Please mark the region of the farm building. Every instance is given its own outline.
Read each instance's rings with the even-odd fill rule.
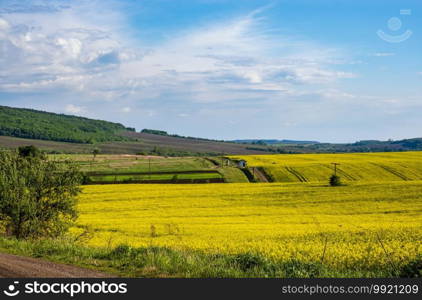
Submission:
[[[238,167],[241,168],[245,168],[247,167],[247,163],[246,160],[238,160],[237,163]]]

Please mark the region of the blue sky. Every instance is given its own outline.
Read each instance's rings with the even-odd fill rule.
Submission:
[[[421,1],[306,0],[242,1],[215,0],[75,1],[16,1],[0,0],[0,105],[31,108],[120,122],[130,127],[160,129],[184,135],[223,139],[252,138],[304,139],[332,142],[349,142],[368,139],[398,139],[422,136],[422,76]]]

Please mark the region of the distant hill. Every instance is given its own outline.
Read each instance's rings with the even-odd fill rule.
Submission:
[[[233,142],[245,144],[256,145],[272,147],[278,149],[288,149],[292,152],[299,153],[337,153],[360,152],[389,152],[412,151],[422,151],[422,138],[414,138],[412,139],[408,139],[393,141],[365,140],[352,143],[322,143],[314,141],[303,141],[287,140],[267,139],[259,140],[255,139],[239,140],[234,140]],[[276,151],[280,153],[287,153],[285,152]]]
[[[15,148],[21,146],[34,145],[51,153],[91,153],[94,148],[98,148],[103,154],[144,154],[174,156],[199,155],[257,154],[268,152],[266,147],[259,146],[249,149],[248,145],[244,145],[220,141],[216,141],[199,138],[187,137],[168,133],[164,131],[149,129],[145,129],[140,133],[135,132],[135,128],[128,128],[121,124],[87,118],[28,109],[0,106],[0,148]]]
[[[373,140],[359,141],[354,143],[344,144],[331,144],[327,143],[315,145],[311,145],[308,147],[314,151],[319,151],[323,149],[326,152],[384,152],[417,151],[422,151],[422,138],[414,138],[412,139],[406,139],[394,141],[383,141]]]
[[[228,141],[212,139],[202,138],[199,137],[185,136],[177,134],[169,134],[168,132],[160,130],[148,129],[142,129],[140,133],[152,134],[157,135],[172,137],[187,139],[199,140],[204,141],[223,142],[231,143],[234,141]]]
[[[268,146],[262,146],[250,147],[250,145],[239,144],[228,142],[207,139],[165,134],[154,134],[144,130],[141,132],[126,132],[122,134],[132,139],[136,139],[140,141],[144,147],[157,148],[165,152],[167,148],[180,153],[185,152],[192,153],[213,154],[222,155],[220,154],[228,155],[233,153],[256,154],[272,153],[268,150]]]
[[[312,141],[265,139],[246,139],[231,141],[223,141],[170,134],[163,130],[146,129],[136,133],[134,128],[128,128],[121,124],[75,116],[45,112],[35,110],[0,106],[0,148],[14,148],[25,145],[33,145],[53,153],[91,153],[94,148],[98,148],[103,154],[143,154],[173,156],[210,155],[262,154],[315,153],[379,152],[406,151],[422,151],[422,138],[407,139],[398,141],[382,141],[372,140],[346,144],[321,143]]]
[[[4,106],[0,106],[0,135],[5,136],[63,142],[80,143],[91,143],[128,140],[129,139],[118,134],[125,131],[134,131],[134,128],[127,128],[121,124],[68,115],[40,111],[31,109],[15,108]]]
[[[294,144],[298,145],[309,144],[319,144],[319,142],[317,141],[308,141],[294,140],[290,140],[282,139],[284,140],[272,139],[241,139],[239,140],[233,140],[229,142],[232,142],[246,144],[270,145],[283,144]]]

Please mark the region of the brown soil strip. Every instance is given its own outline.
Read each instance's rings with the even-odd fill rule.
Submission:
[[[69,265],[50,262],[45,260],[0,253],[0,278],[111,278],[115,276],[79,267]]]

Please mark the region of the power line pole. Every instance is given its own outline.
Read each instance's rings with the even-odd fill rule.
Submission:
[[[151,157],[148,158],[149,166],[149,180],[151,180]]]
[[[334,166],[334,175],[337,175],[337,166],[341,164],[338,163],[332,163]]]

